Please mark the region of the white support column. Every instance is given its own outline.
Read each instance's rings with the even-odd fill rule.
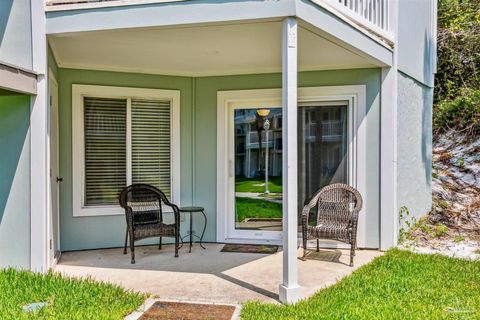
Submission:
[[[290,17],[283,20],[282,43],[282,109],[284,122],[282,135],[283,143],[283,254],[283,282],[279,287],[279,297],[281,302],[286,303],[294,303],[300,299],[300,289],[298,282],[297,249],[298,238],[297,187],[297,70],[297,19]]]
[[[399,221],[397,203],[397,98],[397,78],[398,74],[397,65],[397,46],[394,47],[393,62],[391,67],[382,69],[381,100],[381,117],[380,121],[381,125],[381,154],[380,165],[381,169],[380,192],[380,210],[381,214],[380,221],[381,226],[380,233],[380,249],[385,250],[398,244]],[[391,3],[390,20],[391,28],[393,32],[395,40],[397,39],[398,1],[394,0]]]
[[[30,130],[31,142],[30,141],[31,199],[31,269],[35,271],[43,272],[47,271],[48,267],[47,257],[48,252],[47,231],[47,210],[48,206],[47,187],[49,176],[48,172],[49,164],[47,163],[48,155],[48,145],[47,141],[48,137],[47,127],[48,123],[48,98],[47,71],[46,21],[45,12],[45,0],[31,0],[32,36],[32,60],[33,70],[38,73],[37,82],[37,95],[31,98]]]

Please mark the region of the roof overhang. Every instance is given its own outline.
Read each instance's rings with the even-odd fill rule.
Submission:
[[[4,89],[4,90],[33,95],[37,94],[37,74],[30,70],[28,70],[0,61],[0,89]]]
[[[390,47],[326,9],[308,0],[247,1],[223,0],[213,2],[209,0],[197,0],[193,1],[170,1],[166,2],[150,1],[146,3],[119,6],[80,8],[47,12],[47,34],[51,37],[73,35],[77,33],[104,31],[121,30],[207,26],[258,22],[279,21],[286,17],[296,16],[300,19],[304,28],[364,58],[370,63],[375,66],[383,67],[392,65],[393,53]]]

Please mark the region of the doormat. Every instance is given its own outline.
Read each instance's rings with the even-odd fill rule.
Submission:
[[[321,250],[317,253],[313,248],[312,250],[308,249],[306,255],[302,260],[313,260],[329,262],[340,262],[340,257],[342,256],[342,252],[338,250]]]
[[[186,303],[168,302],[156,301],[138,320],[218,320],[231,320],[235,310],[235,306],[223,305],[204,304]]]
[[[225,244],[221,251],[222,252],[227,252],[248,253],[253,253],[272,254],[277,252],[278,250],[278,246],[276,245],[262,245],[242,244]]]

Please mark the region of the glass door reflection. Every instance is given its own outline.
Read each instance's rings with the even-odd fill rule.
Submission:
[[[281,108],[277,108],[247,109],[235,109],[234,114],[235,147],[235,229],[282,231],[282,115]]]

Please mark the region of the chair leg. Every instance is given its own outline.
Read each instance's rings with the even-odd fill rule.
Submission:
[[[124,250],[123,253],[124,255],[127,254],[127,250],[128,236],[128,229],[127,227],[125,238]]]
[[[162,248],[162,238],[160,235],[159,240],[159,250],[163,249]]]
[[[303,254],[302,258],[305,258],[307,253],[307,240],[305,236],[303,239]]]
[[[319,252],[319,239],[316,239],[316,252]]]
[[[179,241],[179,237],[178,232],[175,237],[175,257],[178,257]]]
[[[133,235],[130,235],[130,243],[131,259],[131,264],[135,264],[135,258],[134,243],[134,239]]]
[[[303,249],[303,254],[302,259],[305,259],[307,252],[307,231],[304,223],[302,223],[302,231]]]
[[[354,259],[353,261],[355,254],[355,244],[351,244],[350,257],[350,267],[353,267],[354,265]]]

